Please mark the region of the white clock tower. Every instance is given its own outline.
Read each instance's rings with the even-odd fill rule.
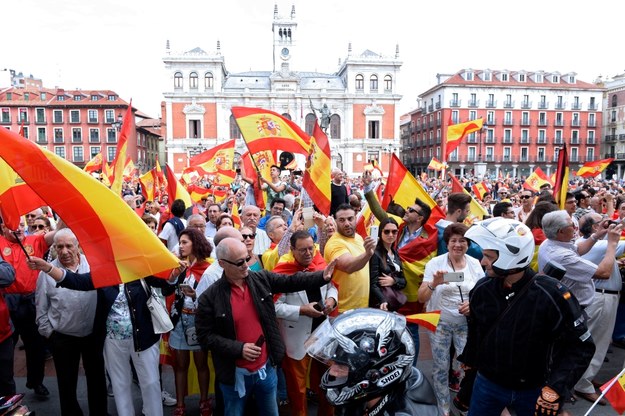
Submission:
[[[274,5],[274,14],[272,26],[273,36],[273,72],[281,71],[285,68],[292,71],[293,69],[293,56],[296,43],[295,40],[296,36],[297,24],[295,20],[295,7],[293,4],[289,18],[283,18],[278,15],[278,6]]]

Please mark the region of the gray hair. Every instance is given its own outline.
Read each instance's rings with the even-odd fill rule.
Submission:
[[[206,218],[203,216],[199,214],[191,214],[187,219],[187,224],[192,221],[195,220],[202,220],[205,224],[206,222]]]
[[[243,216],[245,215],[247,211],[252,210],[260,212],[260,210],[257,206],[251,205],[246,205],[242,208],[241,212],[241,216]]]
[[[289,209],[290,210],[293,206],[295,201],[295,197],[294,195],[289,193],[289,194],[284,195],[283,200],[284,198],[285,204],[285,208]]]
[[[53,237],[53,243],[57,243],[58,239],[62,238],[63,237],[68,237],[77,245],[78,245],[78,241],[74,233],[68,228],[63,228],[56,231]]]
[[[267,234],[273,232],[276,227],[276,226],[275,222],[279,219],[283,220],[282,216],[276,215],[270,217],[267,221],[265,225],[265,230]]]
[[[545,214],[543,218],[541,223],[543,231],[548,239],[554,240],[557,239],[557,235],[558,231],[565,227],[569,225],[570,215],[564,210],[558,210]]]

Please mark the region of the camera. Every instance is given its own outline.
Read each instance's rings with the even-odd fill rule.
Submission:
[[[301,170],[294,170],[293,173],[293,175],[297,176],[301,176],[303,175],[303,171]]]
[[[235,170],[236,174],[240,174],[241,173],[241,169],[239,168],[238,168]]]
[[[621,223],[621,221],[619,220],[609,220],[605,223],[604,227],[607,229],[610,225],[617,225]]]

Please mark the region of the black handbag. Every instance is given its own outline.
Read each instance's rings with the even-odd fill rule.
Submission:
[[[393,288],[392,286],[385,286],[381,288],[384,299],[387,303],[387,309],[390,311],[396,311],[400,309],[407,301],[407,297],[401,290]]]

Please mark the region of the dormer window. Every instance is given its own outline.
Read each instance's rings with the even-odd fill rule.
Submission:
[[[552,75],[552,82],[555,83],[559,83],[560,81],[559,76],[557,75]]]
[[[486,81],[491,81],[492,77],[491,73],[490,71],[487,71],[483,72],[483,80]]]
[[[526,82],[526,75],[524,74],[519,74],[518,77],[518,81],[521,82]]]
[[[469,81],[473,81],[474,77],[474,75],[472,71],[466,71],[465,74],[465,80]]]
[[[501,81],[506,82],[508,82],[508,74],[506,73],[502,73],[501,76]]]
[[[567,81],[571,84],[575,84],[576,80],[574,75],[570,75],[569,77],[569,81]]]

